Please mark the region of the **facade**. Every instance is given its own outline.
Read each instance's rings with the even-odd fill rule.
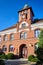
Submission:
[[[36,53],[34,53],[37,47],[38,47],[37,43],[38,41],[38,37],[40,33],[40,29],[43,28],[43,20],[42,19],[35,21],[33,19],[34,15],[33,11],[31,7],[27,5],[25,5],[22,10],[21,9],[18,13],[19,19],[17,24],[12,26],[13,27],[10,27],[4,30],[0,31],[0,49],[2,49],[4,53],[8,54],[9,53],[13,53],[20,56],[22,58],[26,58],[30,55],[34,55]],[[34,22],[33,23],[33,21],[34,21]]]

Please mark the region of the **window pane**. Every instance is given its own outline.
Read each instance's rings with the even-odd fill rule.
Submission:
[[[39,37],[40,34],[40,30],[35,30],[35,37]]]
[[[28,38],[27,37],[27,33],[25,31],[24,35],[24,39]]]
[[[26,27],[26,24],[24,22],[22,25],[22,28]]]
[[[14,50],[14,46],[12,45],[9,46],[9,51],[13,52]]]
[[[38,44],[37,43],[33,46],[35,47],[35,52],[36,52],[38,48]]]
[[[26,32],[22,33],[24,32],[20,33],[20,39],[26,39],[27,37],[27,33]]]
[[[6,35],[4,37],[4,41],[7,41],[8,39]]]
[[[10,39],[13,40],[14,40],[14,35],[11,35]]]
[[[20,33],[20,39],[23,39],[23,33]]]
[[[3,51],[7,51],[7,47],[4,45],[2,49]]]

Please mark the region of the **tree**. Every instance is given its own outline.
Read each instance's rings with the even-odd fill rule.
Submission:
[[[43,30],[41,30],[41,32],[39,36],[38,48],[36,52],[38,59],[43,62]]]
[[[43,48],[43,30],[41,30],[41,32],[39,36],[39,40],[38,45],[39,48]]]

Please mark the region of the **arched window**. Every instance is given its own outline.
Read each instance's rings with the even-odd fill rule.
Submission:
[[[27,33],[25,32],[21,32],[20,35],[20,39],[26,39],[27,37]]]
[[[7,41],[8,39],[7,35],[4,35],[4,41]]]
[[[38,38],[40,34],[41,31],[38,29],[36,30],[35,31],[35,37],[37,37]]]
[[[10,40],[14,40],[14,35],[12,33],[10,36]]]
[[[22,28],[25,28],[26,27],[26,23],[23,23],[22,26]]]
[[[23,33],[21,31],[20,35],[20,39],[23,39]]]
[[[36,42],[34,46],[35,48],[35,52],[36,52],[38,48],[38,44]]]
[[[0,35],[0,42],[2,42],[2,37]]]
[[[9,45],[9,52],[13,52],[14,51],[14,47],[11,43],[11,45]]]
[[[28,38],[27,37],[27,33],[25,31],[24,33],[24,39]]]
[[[2,49],[3,51],[7,51],[7,49],[6,45],[3,45]]]

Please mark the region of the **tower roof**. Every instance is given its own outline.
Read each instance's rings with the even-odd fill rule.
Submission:
[[[29,7],[28,4],[25,4],[23,8],[24,9],[28,8]]]
[[[22,9],[18,11],[18,13],[25,10],[30,9],[34,17],[34,14],[32,9],[33,8],[27,5],[29,4],[25,4],[23,8]]]

